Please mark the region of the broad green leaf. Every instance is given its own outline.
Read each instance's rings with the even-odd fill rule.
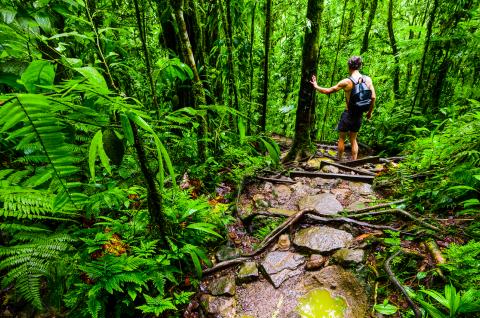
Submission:
[[[37,86],[50,86],[53,84],[55,76],[55,70],[53,65],[49,61],[41,60],[37,60],[30,63],[26,70],[22,73],[21,77],[21,81],[29,93],[36,93],[40,91],[40,88]]]
[[[125,114],[121,114],[120,117],[121,123],[124,133],[125,136],[127,140],[128,144],[133,145],[134,143],[134,138],[132,128],[130,122],[128,118]]]
[[[201,277],[202,275],[202,270],[200,262],[198,257],[194,251],[190,250],[188,250],[189,255],[190,255],[196,271],[198,276]]]
[[[239,134],[240,144],[243,144],[246,136],[246,128],[242,117],[238,117],[238,126]]]
[[[97,155],[98,149],[98,144],[102,142],[102,132],[100,129],[94,136],[90,145],[89,150],[89,160],[88,160],[91,177],[92,181],[95,181],[95,160]]]
[[[203,223],[199,222],[197,223],[193,223],[187,226],[186,228],[188,229],[192,229],[202,231],[211,234],[220,238],[224,238],[223,237],[212,229],[213,227],[214,229],[214,225],[207,223]]]
[[[107,93],[108,93],[108,87],[104,78],[97,70],[96,68],[89,66],[79,68],[75,68],[76,72],[77,71],[86,78],[89,82],[100,90],[100,92]]]
[[[395,314],[398,310],[398,307],[395,306],[391,304],[390,305],[386,299],[383,304],[378,304],[374,306],[375,311],[376,311],[381,314],[387,315],[391,315]]]
[[[106,153],[104,149],[103,140],[101,140],[101,141],[98,145],[98,153],[102,164],[110,175],[112,174],[111,167],[109,163],[110,160]],[[102,137],[102,133],[101,135],[101,139]]]

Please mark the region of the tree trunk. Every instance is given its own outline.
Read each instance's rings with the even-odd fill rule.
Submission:
[[[378,3],[378,0],[372,0],[371,6],[369,14],[368,20],[363,39],[362,46],[361,51],[360,49],[360,54],[362,54],[368,50],[368,47],[369,33],[372,26],[376,11]]]
[[[152,71],[150,61],[149,53],[146,42],[147,42],[146,33],[144,28],[144,24],[141,17],[139,7],[138,0],[134,0],[135,13],[136,17],[137,26],[139,30],[140,38],[142,45],[142,49],[145,61],[147,77],[149,81],[152,97],[152,101],[154,109],[158,111],[158,105],[156,93],[155,86],[152,75]]]
[[[395,62],[394,71],[393,86],[394,96],[396,100],[400,97],[399,89],[399,77],[400,69],[399,61],[398,50],[394,33],[393,26],[393,0],[389,0],[389,4],[387,24],[390,43]]]
[[[218,5],[220,10],[220,14],[222,18],[227,47],[227,64],[228,74],[229,94],[228,101],[229,107],[233,107],[235,110],[239,110],[238,98],[238,94],[236,84],[236,77],[234,65],[233,60],[233,41],[231,11],[231,0],[226,0],[226,7],[224,11],[223,6],[223,0],[218,0]]]
[[[264,68],[263,89],[262,106],[260,120],[260,124],[261,132],[265,132],[266,128],[266,117],[267,109],[268,93],[269,71],[269,56],[270,46],[271,24],[271,10],[272,0],[266,0],[265,17],[265,28],[264,51],[265,49]]]
[[[206,99],[204,89],[196,67],[195,61],[184,18],[183,11],[183,0],[171,0],[170,2],[173,8],[177,24],[178,25],[179,37],[181,43],[183,58],[192,70],[194,75],[193,82],[193,91],[195,106],[199,107],[206,104]],[[197,131],[198,137],[198,148],[199,158],[201,161],[205,160],[207,149],[206,141],[207,129],[204,117],[200,117],[200,124]]]
[[[163,214],[162,196],[157,186],[155,178],[155,173],[152,172],[148,165],[148,161],[145,150],[145,147],[141,138],[140,138],[136,124],[130,120],[134,139],[134,147],[136,151],[140,168],[145,182],[144,184],[147,190],[147,204],[152,226],[153,224],[152,232],[153,236],[163,238],[165,243],[165,229],[166,221]]]
[[[431,110],[434,112],[438,111],[440,104],[440,100],[443,89],[443,87],[451,63],[449,55],[450,47],[449,41],[445,48],[445,56],[439,68],[436,73],[437,78],[434,85],[431,96],[432,96]],[[423,113],[425,114],[427,109],[426,104],[424,104]]]
[[[251,21],[250,40],[249,62],[250,68],[250,74],[249,97],[249,102],[247,118],[247,134],[249,135],[251,132],[251,127],[252,113],[251,115],[252,109],[252,97],[253,85],[254,73],[253,56],[253,52],[255,36],[255,17],[257,2],[255,2],[253,8]]]
[[[311,145],[311,137],[310,132],[312,128],[312,122],[311,117],[315,109],[315,90],[310,82],[312,75],[316,74],[319,51],[319,34],[321,21],[321,17],[323,9],[323,0],[308,0],[307,11],[307,21],[311,21],[311,28],[305,28],[305,34],[302,55],[302,68],[301,79],[296,116],[296,120],[294,141],[291,149],[285,158],[285,162],[305,157]]]
[[[431,11],[429,20],[427,26],[427,32],[425,42],[422,59],[420,69],[415,95],[412,103],[410,112],[409,116],[411,117],[413,113],[419,93],[422,89],[422,82],[426,59],[430,42],[432,30],[435,18],[436,11],[438,6],[438,0],[434,0],[433,7]]]

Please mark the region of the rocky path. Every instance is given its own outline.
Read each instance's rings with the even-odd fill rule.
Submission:
[[[366,283],[368,261],[373,255],[364,239],[382,234],[383,229],[396,230],[395,225],[371,224],[353,217],[360,212],[367,211],[382,203],[382,197],[374,191],[372,184],[376,174],[387,169],[391,161],[375,157],[367,157],[357,161],[338,162],[334,160],[334,146],[322,145],[316,157],[302,163],[297,164],[282,172],[268,172],[246,181],[237,200],[237,216],[243,229],[232,230],[229,243],[218,251],[216,257],[217,266],[207,272],[199,291],[200,316],[232,318],[237,317],[276,318],[287,317],[336,317],[355,318],[368,317],[372,303],[372,287]],[[254,247],[255,240],[249,233],[261,224],[280,221],[284,223]],[[309,297],[318,291],[315,297]]]

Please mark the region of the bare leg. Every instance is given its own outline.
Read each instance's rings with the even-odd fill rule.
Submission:
[[[352,160],[356,160],[357,159],[358,151],[358,144],[356,139],[357,137],[357,132],[349,132],[350,142],[351,142],[352,154]]]
[[[344,152],[344,146],[346,134],[346,132],[341,132],[340,130],[339,134],[338,147],[338,159],[341,160]]]

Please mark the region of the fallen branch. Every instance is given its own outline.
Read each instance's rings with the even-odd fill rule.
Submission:
[[[256,177],[258,180],[267,181],[273,183],[280,183],[295,184],[296,182],[292,180],[284,179],[275,178],[263,177],[258,176]]]
[[[370,157],[365,157],[360,159],[343,162],[342,164],[348,166],[359,166],[368,163],[378,163],[380,159],[378,156],[368,156]]]
[[[390,263],[392,259],[399,255],[402,251],[403,250],[399,250],[396,252],[387,259],[384,264],[384,268],[388,275],[390,280],[402,293],[405,297],[410,306],[414,312],[416,318],[421,318],[422,316],[421,312],[419,308],[413,301],[409,296],[407,292],[404,287],[403,287],[395,276],[392,270],[391,271]]]
[[[354,168],[337,163],[333,162],[321,161],[320,168],[320,169],[325,165],[330,165],[338,168],[341,169],[349,171],[352,171],[361,175],[364,175],[375,176],[376,174],[372,172],[365,170]]]
[[[267,236],[260,244],[258,248],[254,251],[248,254],[244,254],[237,258],[221,262],[210,268],[208,268],[203,271],[203,275],[209,275],[213,273],[218,271],[243,262],[248,260],[253,257],[261,253],[275,240],[289,227],[296,223],[305,213],[310,211],[305,210],[297,213],[293,215],[286,220]]]
[[[307,214],[307,216],[312,219],[317,221],[329,223],[327,222],[340,222],[353,224],[366,227],[377,229],[386,230],[390,230],[399,232],[403,232],[398,229],[390,226],[376,225],[365,222],[360,221],[346,217],[323,217],[316,215],[310,214],[311,213]]]
[[[374,206],[367,207],[365,208],[347,211],[346,212],[350,214],[351,213],[359,213],[373,210],[377,210],[385,207],[389,207],[392,205],[396,204],[400,204],[406,202],[405,198],[401,200],[393,201],[392,202],[384,203]]]
[[[352,214],[348,215],[350,217],[354,217],[359,218],[357,217],[371,216],[384,214],[397,213],[401,214],[405,216],[427,228],[438,232],[442,231],[441,229],[426,222],[402,209],[391,209],[380,211],[369,212],[356,214]]]
[[[303,171],[292,171],[288,173],[292,177],[303,177],[316,178],[333,179],[337,179],[337,178],[346,180],[363,182],[368,183],[372,183],[375,176],[357,175],[338,174],[330,173],[322,173]]]

